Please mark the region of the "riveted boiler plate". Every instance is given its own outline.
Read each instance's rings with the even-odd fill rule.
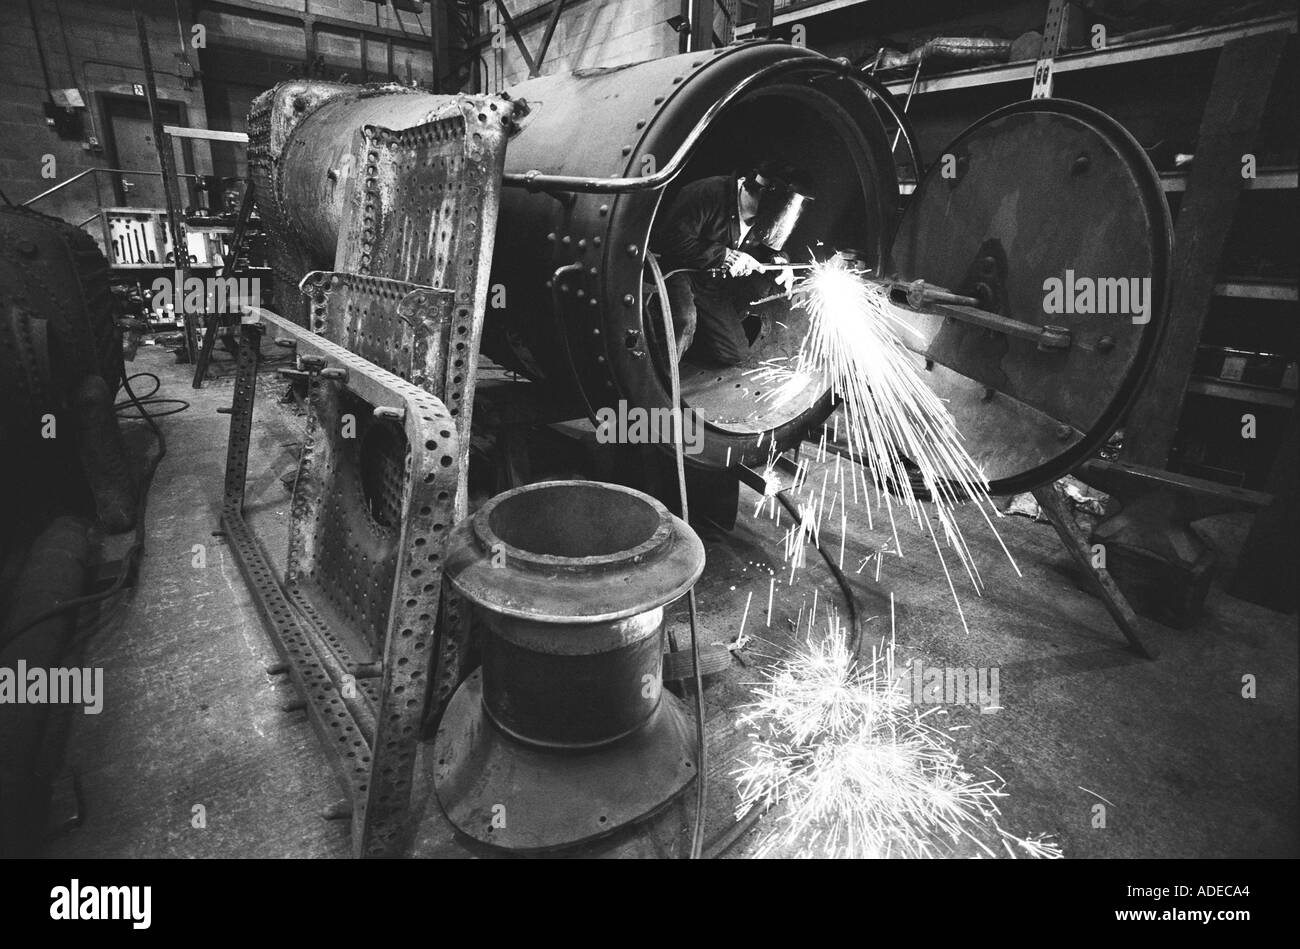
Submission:
[[[1023,491],[1062,476],[1101,447],[1125,414],[1154,355],[1165,317],[1171,224],[1157,174],[1137,142],[1110,117],[1088,106],[1066,100],[1044,99],[1013,104],[978,121],[941,152],[913,195],[891,249],[892,273],[906,280],[920,279],[981,300],[981,307],[1034,328],[1055,327],[1069,331],[1069,348],[1044,348],[1039,340],[998,333],[951,317],[912,311],[918,365],[931,388],[948,404],[971,455],[982,466],[995,494]],[[1049,331],[1058,344],[1063,334]]]

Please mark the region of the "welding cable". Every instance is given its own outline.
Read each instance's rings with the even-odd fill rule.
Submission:
[[[836,563],[832,553],[821,544],[819,537],[813,534],[813,542],[842,591],[845,597],[852,635],[849,645],[850,654],[857,657],[863,634],[857,601],[847,577]],[[788,489],[783,488],[776,491],[776,497],[801,526],[805,522],[805,517],[794,500],[789,496]]]
[[[773,805],[769,803],[761,806],[755,806],[707,843],[704,854],[706,859],[716,859],[722,856],[752,830]],[[847,578],[827,550],[815,539],[815,545],[844,593],[852,631],[851,654],[857,655],[862,636],[861,621],[856,599]],[[789,495],[787,489],[779,489],[775,495],[797,523],[803,524],[804,517],[797,504]]]
[[[704,847],[704,825],[707,794],[706,741],[704,727],[704,705],[702,677],[700,668],[695,590],[693,584],[687,593],[691,639],[691,652],[694,681],[695,713],[697,748],[697,780],[696,810],[689,859],[701,859]],[[683,436],[684,422],[682,415],[679,368],[672,343],[675,339],[675,335],[664,277],[654,256],[646,255],[651,266],[660,300],[660,308],[665,336],[665,346],[670,373],[672,406],[677,410],[674,443],[682,521],[689,525],[689,516],[685,475]]]
[[[184,400],[168,398],[151,398],[161,389],[161,380],[156,374],[148,372],[140,372],[134,374],[124,381],[130,397],[114,404],[114,407],[120,417],[129,419],[136,418],[158,418],[183,412],[190,407],[190,403]],[[129,382],[142,377],[152,378],[155,384],[154,389],[138,397],[129,389]],[[162,405],[164,404],[180,405],[178,408],[157,412],[146,412],[143,407],[147,405]],[[135,408],[139,414],[123,414],[121,409]]]
[[[828,441],[824,447],[825,451],[842,457],[871,472],[871,466],[859,454],[833,444]],[[916,480],[917,472],[914,465],[908,472],[914,476],[909,481],[908,489],[913,497],[919,500],[928,502],[932,500],[932,494],[923,481]],[[960,482],[948,480],[941,483],[957,502],[966,502],[972,500],[970,492]],[[886,477],[883,482],[885,489],[894,496],[902,498],[906,496],[892,478]]]
[[[705,859],[716,859],[721,857],[755,827],[760,820],[773,806],[771,802],[762,806],[755,806],[708,842],[704,852]],[[852,632],[850,647],[851,654],[857,657],[863,635],[861,620],[856,597],[846,576],[828,551],[814,535],[814,543],[844,594]],[[789,496],[788,489],[778,489],[775,495],[798,524],[803,525],[805,517],[795,501]],[[750,471],[757,479],[761,476]]]
[[[122,405],[137,405],[140,415],[151,428],[158,442],[158,452],[147,466],[139,488],[139,498],[136,510],[136,524],[132,542],[122,558],[122,568],[114,582],[102,591],[62,602],[31,618],[19,628],[5,633],[11,639],[56,615],[107,599],[121,591],[134,572],[138,561],[144,552],[146,508],[150,490],[156,472],[167,450],[165,437],[154,420],[154,415],[146,412],[130,387],[130,378],[137,377],[123,378],[122,384],[129,396]],[[69,643],[68,650],[80,645],[83,639],[79,637]],[[141,373],[137,375],[153,375],[148,373]]]

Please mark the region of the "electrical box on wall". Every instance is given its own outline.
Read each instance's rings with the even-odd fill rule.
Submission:
[[[193,88],[195,81],[198,77],[197,71],[186,54],[176,54],[177,74],[181,81],[183,88],[189,90]]]
[[[83,125],[82,114],[78,109],[62,106],[54,101],[47,101],[44,105],[44,112],[47,125],[54,130],[59,137],[65,139],[81,139],[83,134]]]

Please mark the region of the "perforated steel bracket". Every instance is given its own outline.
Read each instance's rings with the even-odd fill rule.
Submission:
[[[312,332],[267,311],[252,307],[242,322],[222,520],[243,573],[268,624],[273,641],[351,799],[355,856],[381,856],[395,853],[404,841],[416,748],[433,678],[446,678],[445,661],[457,665],[459,644],[439,636],[438,612],[444,538],[452,522],[457,484],[458,437],[450,414],[435,396]],[[256,382],[258,346],[265,327],[296,347],[299,365],[308,374],[310,443],[300,471],[291,521],[290,564],[282,585],[242,514]],[[385,472],[374,494],[396,493],[385,524],[363,509],[375,534],[359,540],[349,535],[343,517],[368,495],[361,474],[364,450],[345,416],[364,407],[372,421],[397,441],[374,446],[377,456],[402,458],[399,472]],[[363,602],[346,604],[338,588],[341,574],[365,570],[354,578],[354,590],[367,590]],[[347,641],[354,616],[369,620],[372,647]],[[336,588],[332,605],[321,601],[322,582]],[[389,550],[379,563],[371,554]]]
[[[1030,99],[1050,98],[1053,94],[1053,74],[1055,57],[1060,53],[1066,33],[1069,12],[1067,0],[1049,0],[1049,6],[1044,28],[1040,55],[1035,68]]]
[[[300,283],[300,290],[309,296],[311,305],[311,330],[396,375],[436,395],[446,374],[448,340],[455,297],[451,291],[373,276],[312,271]]]

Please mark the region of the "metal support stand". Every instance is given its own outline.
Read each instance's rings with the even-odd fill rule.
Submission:
[[[227,269],[237,266],[238,259],[243,250],[248,224],[254,204],[254,182],[250,179],[246,184],[229,252],[230,267],[223,267],[221,276],[225,276]],[[201,388],[206,376],[217,336],[223,322],[221,313],[213,313],[208,316],[192,382],[192,388]]]
[[[1091,584],[1122,633],[1136,652],[1148,660],[1158,658],[1158,650],[1145,644],[1140,637],[1141,625],[1139,618],[1106,569],[1093,566],[1091,545],[1075,522],[1068,503],[1057,485],[1052,483],[1036,489],[1032,492],[1040,507],[1052,523],[1067,551],[1090,579]]]
[[[410,834],[407,822],[416,750],[433,680],[458,678],[456,643],[450,643],[438,613],[444,541],[452,520],[458,474],[456,425],[444,405],[434,396],[311,332],[260,308],[251,308],[240,327],[241,342],[233,402],[221,523],[286,671],[350,801],[354,856],[391,856],[400,852]],[[260,342],[268,326],[280,342],[296,347],[300,374],[308,377],[309,439],[294,495],[288,564],[281,584],[243,514]],[[382,511],[358,510],[351,498],[368,489],[384,501]],[[359,628],[370,640],[358,644],[352,633]]]
[[[1054,59],[1061,51],[1067,28],[1069,12],[1067,0],[1049,0],[1048,11],[1044,27],[1040,55],[1035,68],[1030,99],[1051,98],[1053,94],[1053,79]]]

